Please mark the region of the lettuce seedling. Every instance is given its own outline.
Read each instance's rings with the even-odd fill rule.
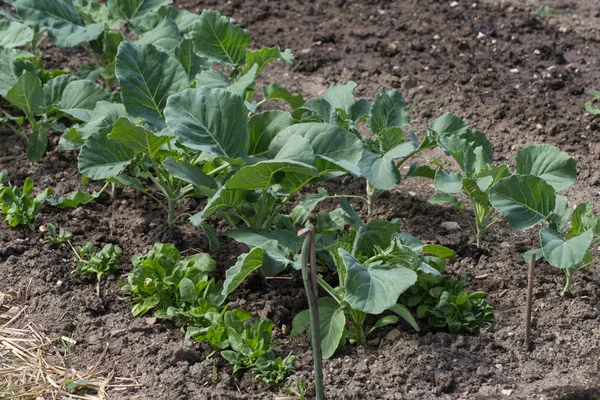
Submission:
[[[9,226],[14,227],[20,225],[24,225],[33,231],[35,221],[39,215],[41,207],[52,192],[52,189],[47,188],[35,197],[30,197],[34,188],[34,183],[32,179],[28,177],[25,181],[22,190],[15,186],[3,186],[8,183],[7,174],[0,172],[0,211],[5,217],[5,221]]]
[[[43,238],[44,243],[49,244],[62,245],[65,241],[69,240],[73,236],[71,232],[66,231],[61,227],[58,228],[58,232],[55,224],[49,223],[45,225],[47,230]]]
[[[73,272],[78,275],[96,275],[97,282],[100,282],[105,275],[110,275],[116,273],[120,266],[119,256],[123,252],[119,246],[112,244],[107,244],[98,252],[94,252],[94,248],[91,243],[87,243],[84,247],[79,246],[75,248],[77,259],[75,259],[76,268]]]
[[[542,257],[546,259],[549,264],[564,271],[566,280],[561,296],[569,293],[573,280],[573,275],[578,271],[591,268],[592,265],[597,264],[600,260],[595,259],[592,249],[600,240],[600,216],[593,213],[593,206],[591,202],[585,202],[578,205],[573,212],[570,225],[568,229],[568,206],[564,210],[564,214],[551,220],[548,228],[540,230],[540,249],[533,250],[525,254],[525,258],[531,257],[531,253],[535,252],[538,259]]]
[[[376,200],[381,193],[392,189],[405,178],[412,176],[434,177],[430,167],[423,167],[413,164],[404,177],[400,171],[401,167],[417,154],[436,145],[429,132],[420,143],[412,131],[406,129],[410,122],[407,103],[400,92],[383,88],[372,104],[363,98],[355,102],[354,91],[357,85],[353,82],[349,82],[345,85],[331,85],[322,98],[310,99],[295,112],[304,120],[333,124],[351,132],[364,143],[365,149],[358,164],[359,170],[358,175],[364,176],[367,181],[367,194],[368,214],[372,212]],[[364,122],[372,135],[362,135],[359,126]]]
[[[523,199],[529,208],[541,203],[535,202],[535,197],[541,194],[554,196],[554,191],[560,191],[569,187],[576,180],[576,169],[575,160],[554,146],[544,145],[533,145],[520,150],[516,157],[516,169],[513,174],[506,165],[493,165],[493,147],[483,133],[468,128],[463,119],[448,113],[432,122],[430,128],[440,148],[453,157],[460,168],[461,172],[448,172],[441,168],[436,171],[434,178],[434,185],[437,191],[429,200],[432,204],[447,204],[455,206],[465,217],[476,239],[477,246],[481,247],[481,240],[485,231],[504,217],[525,229],[532,227],[535,219],[518,221],[505,213],[511,214],[510,207],[518,205],[519,201],[515,196],[525,195],[529,199]],[[471,203],[474,214],[474,224],[466,214],[464,205],[457,196],[460,191]],[[542,191],[536,193],[531,185]]]
[[[128,276],[128,283],[123,285],[122,289],[130,294],[133,303],[132,314],[138,318],[154,310],[154,316],[165,318],[179,318],[185,321],[192,321],[210,311],[215,311],[223,302],[225,298],[220,295],[220,286],[216,285],[214,279],[208,279],[208,272],[214,270],[216,263],[208,254],[200,253],[183,258],[180,253],[172,244],[156,243],[148,253],[135,255],[132,260],[133,270]]]
[[[397,323],[400,317],[404,319],[415,329],[419,329],[414,319],[408,310],[398,302],[399,297],[417,281],[417,271],[421,270],[439,274],[430,264],[434,260],[440,260],[454,256],[454,252],[442,246],[421,244],[411,247],[405,243],[412,243],[416,240],[408,234],[399,232],[399,223],[395,221],[373,220],[364,225],[345,199],[341,200],[346,220],[352,225],[351,233],[329,239],[322,236],[317,238],[317,246],[327,244],[321,254],[325,263],[338,273],[339,287],[334,287],[319,277],[319,284],[331,296],[319,298],[319,310],[323,357],[328,359],[347,338],[359,344],[364,344],[367,336],[380,327]],[[292,336],[300,334],[310,325],[308,310],[300,313],[294,318]],[[367,315],[379,315],[389,310],[398,315],[384,315],[365,333],[364,325]],[[347,319],[351,322],[353,329],[349,331],[345,327]],[[431,254],[433,258],[424,254]]]

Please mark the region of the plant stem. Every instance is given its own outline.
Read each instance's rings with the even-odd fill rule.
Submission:
[[[367,192],[367,199],[368,215],[371,215],[373,211],[374,205],[379,195],[379,191],[375,188],[367,181],[366,194]]]
[[[535,269],[536,255],[537,254],[533,253],[530,259],[528,271],[528,280],[527,299],[527,303],[525,325],[525,346],[526,350],[530,350],[531,338],[531,318],[533,298],[533,293],[534,277]]]
[[[301,262],[302,274],[309,307],[309,312],[311,324],[310,328],[311,332],[314,363],[315,385],[316,396],[317,400],[324,400],[323,373],[319,315],[318,304],[318,297],[316,277],[316,251],[314,227],[309,227],[298,232],[298,236],[305,235],[301,256]],[[310,275],[309,272],[309,259],[310,261]]]
[[[570,292],[570,288],[572,283],[572,278],[574,270],[571,268],[567,268],[563,271],[565,271],[566,281],[563,291],[562,290],[560,297],[564,297],[565,294]]]
[[[174,227],[175,219],[175,212],[177,203],[177,199],[175,198],[169,197],[167,198],[168,210],[168,224],[169,228],[173,228]]]
[[[364,344],[366,341],[366,336],[363,327],[364,320],[366,314],[356,310],[352,310],[352,316],[354,332],[354,336],[357,344]]]

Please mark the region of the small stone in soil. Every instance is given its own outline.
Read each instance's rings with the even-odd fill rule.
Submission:
[[[482,366],[479,366],[476,371],[476,374],[477,376],[488,377],[494,374],[493,373],[491,370],[490,370]]]
[[[393,329],[386,335],[385,340],[392,342],[398,341],[401,338],[402,334],[398,329]]]
[[[460,225],[457,222],[453,221],[445,221],[440,224],[440,227],[447,230],[448,231],[456,231],[461,229]]]

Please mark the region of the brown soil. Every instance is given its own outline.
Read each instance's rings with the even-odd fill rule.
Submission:
[[[531,1],[524,5],[494,1],[461,1],[453,8],[448,1],[421,0],[247,1],[176,1],[176,6],[198,12],[205,8],[218,8],[250,31],[257,46],[276,45],[292,48],[298,59],[291,69],[279,65],[265,73],[265,82],[275,81],[309,96],[320,96],[331,82],[357,81],[359,96],[372,98],[381,86],[399,88],[412,105],[413,130],[421,134],[432,119],[449,110],[465,118],[470,125],[486,133],[494,146],[497,161],[512,161],[517,150],[531,143],[547,143],[559,146],[578,160],[579,181],[565,193],[573,201],[598,201],[600,181],[600,119],[584,113],[585,89],[600,88],[600,32],[598,28],[600,4],[597,0]],[[425,181],[407,181],[379,201],[375,217],[401,218],[403,229],[426,240],[457,249],[459,255],[448,268],[452,274],[470,276],[473,290],[485,290],[498,315],[492,330],[475,335],[451,334],[426,329],[419,334],[401,326],[402,336],[393,342],[384,339],[389,329],[381,330],[377,346],[351,347],[325,363],[325,387],[329,399],[600,399],[600,268],[577,274],[571,298],[559,297],[564,275],[546,264],[539,265],[536,276],[532,352],[523,351],[523,319],[526,279],[522,253],[536,245],[536,232],[511,232],[505,224],[494,227],[484,239],[484,252],[474,251],[466,224],[452,209],[427,204],[431,189]],[[72,276],[72,254],[67,247],[55,249],[41,243],[40,233],[0,226],[0,293],[13,293],[14,304],[27,305],[27,320],[38,325],[48,335],[73,337],[77,343],[68,359],[70,367],[83,369],[94,364],[109,343],[103,367],[121,377],[138,377],[140,388],[109,392],[110,399],[271,399],[278,391],[265,389],[248,374],[232,378],[231,369],[219,356],[207,360],[209,346],[187,341],[173,322],[133,318],[114,277],[101,284],[101,298],[96,297],[94,281]],[[181,224],[177,233],[165,230],[165,213],[150,199],[129,190],[118,190],[118,200],[111,203],[103,199],[79,209],[66,212],[45,208],[37,224],[52,222],[74,232],[74,243],[116,243],[124,249],[121,279],[129,272],[131,255],[147,250],[157,241],[172,241],[181,249],[209,250],[206,239],[189,224]],[[301,282],[296,275],[292,281],[271,281],[272,289],[260,292],[248,285],[235,294],[233,303],[273,319],[282,356],[291,350],[299,356],[298,375],[311,380],[311,351],[305,340],[290,341],[282,333],[283,324],[290,328],[293,316],[305,307]],[[12,180],[19,185],[30,175],[40,188],[50,186],[60,195],[80,187],[75,154],[52,150],[38,165],[26,162],[22,142],[0,126],[0,169],[8,169]],[[216,256],[221,271],[232,265],[242,249],[227,240]],[[52,65],[75,67],[85,52],[77,49],[67,52],[52,50]],[[364,181],[328,182],[330,193],[363,193]],[[535,14],[540,3],[553,6],[558,15],[542,18]],[[438,227],[442,221],[457,221],[463,230],[448,232]],[[201,204],[190,200],[179,211],[191,213]],[[218,373],[213,385],[213,367]]]

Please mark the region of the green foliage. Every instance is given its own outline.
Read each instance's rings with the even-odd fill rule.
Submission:
[[[180,253],[172,244],[156,243],[148,253],[135,255],[132,260],[133,270],[128,276],[128,283],[123,285],[123,290],[129,293],[132,298],[133,307],[132,312],[135,317],[143,316],[153,310],[157,317],[171,318],[176,317],[189,321],[202,316],[210,310],[214,310],[225,301],[219,294],[220,290],[212,279],[208,279],[208,272],[214,270],[216,263],[208,254],[200,253],[183,258]]]
[[[61,226],[57,229],[55,225],[49,222],[46,226],[47,232],[45,233],[43,241],[47,244],[52,244],[61,245],[72,237],[72,233],[64,230]]]
[[[107,244],[98,252],[94,252],[94,248],[91,243],[87,243],[84,247],[79,246],[75,248],[78,257],[75,260],[76,268],[73,272],[79,275],[95,275],[99,283],[105,275],[115,274],[120,266],[119,256],[123,252],[119,246],[112,244]]]
[[[587,92],[593,97],[593,98],[585,103],[584,106],[585,110],[589,113],[593,115],[599,115],[600,113],[600,109],[596,105],[597,101],[600,100],[600,91],[596,90],[591,90]]]
[[[0,211],[5,217],[5,221],[9,226],[14,227],[21,225],[28,226],[32,231],[34,228],[34,224],[40,212],[41,206],[52,192],[51,188],[47,188],[35,197],[31,197],[34,187],[34,183],[32,179],[28,177],[25,181],[22,189],[11,185],[5,186],[8,182],[8,177],[5,170],[0,173]]]
[[[494,319],[494,310],[485,300],[486,294],[482,292],[469,292],[463,289],[469,285],[468,279],[464,276],[458,280],[449,275],[439,276],[423,273],[418,276],[417,283],[401,296],[402,303],[407,307],[416,308],[416,316],[420,319],[425,319],[435,328],[446,328],[452,333],[463,331],[476,334],[480,329],[486,329],[490,327]]]

